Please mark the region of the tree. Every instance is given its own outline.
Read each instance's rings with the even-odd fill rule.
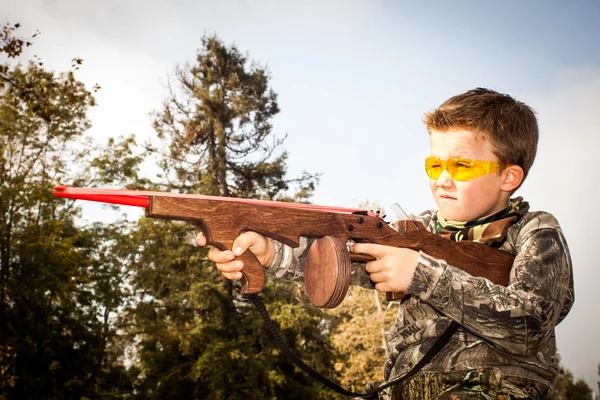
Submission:
[[[75,221],[80,211],[70,203],[56,201],[52,194],[52,187],[59,182],[90,182],[94,180],[91,144],[81,138],[90,125],[86,115],[88,108],[96,105],[93,95],[73,74],[83,60],[73,59],[73,70],[59,74],[46,70],[39,58],[24,65],[18,62],[24,47],[31,46],[31,41],[16,36],[19,25],[6,24],[0,33],[0,55],[6,57],[0,67],[0,228],[0,376],[4,378],[0,388],[0,395],[17,398],[61,398],[80,397],[93,393],[106,368],[114,322],[110,321],[121,301],[121,264],[109,253],[100,252],[118,235],[118,228],[98,226],[78,227]]]
[[[584,380],[579,377],[576,381],[571,371],[570,371],[561,364],[557,377],[555,379],[553,386],[553,400],[593,400],[592,391]],[[560,357],[558,353],[556,357]]]
[[[336,361],[336,374],[344,387],[354,391],[363,391],[366,383],[370,381],[381,381],[383,377],[383,363],[387,355],[386,337],[387,331],[393,324],[397,309],[397,302],[385,302],[385,295],[376,291],[355,286],[351,286],[346,297],[340,306],[327,312],[334,317],[331,326],[332,345],[339,357]]]
[[[229,286],[224,292],[219,273],[206,257],[206,250],[197,248],[193,243],[196,232],[190,224],[142,219],[130,234],[130,243],[136,243],[130,267],[135,273],[132,283],[138,303],[128,309],[122,320],[122,327],[138,345],[133,358],[136,371],[136,396],[140,398],[220,399],[247,398],[329,398],[331,394],[292,366],[274,345],[256,311],[239,297],[239,286]],[[271,139],[271,117],[279,111],[275,94],[269,87],[269,77],[266,70],[248,62],[235,46],[226,46],[215,36],[204,36],[197,57],[197,65],[177,68],[177,88],[170,87],[170,96],[163,109],[154,114],[154,126],[161,144],[157,146],[148,144],[149,151],[156,155],[161,173],[151,187],[193,193],[254,198],[307,200],[315,184],[317,176],[307,174],[295,179],[286,178],[286,151],[278,152],[283,140]],[[295,284],[271,283],[263,290],[262,296],[290,346],[301,356],[324,372],[333,371],[328,339],[320,327],[325,314],[308,305]],[[289,196],[287,192],[293,182],[299,184],[298,192]]]
[[[284,139],[272,138],[271,118],[279,112],[276,95],[269,87],[269,76],[267,70],[255,64],[248,66],[248,59],[234,46],[228,47],[215,36],[204,36],[196,58],[197,64],[178,67],[175,75],[177,88],[170,87],[170,95],[162,110],[154,114],[154,126],[160,139],[164,140],[167,147],[159,163],[170,188],[184,191],[195,190],[207,194],[236,197],[286,200],[290,183],[299,183],[301,187],[294,196],[294,200],[306,200],[312,193],[318,176],[305,173],[300,178],[290,179],[286,177],[287,152],[283,151],[277,154]]]

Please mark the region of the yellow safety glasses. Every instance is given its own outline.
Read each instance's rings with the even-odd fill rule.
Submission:
[[[446,169],[453,180],[460,181],[466,181],[495,172],[507,167],[506,163],[498,162],[484,161],[461,158],[454,158],[446,160],[441,160],[436,157],[427,157],[425,163],[425,168],[428,176],[432,179],[437,180],[445,169]]]

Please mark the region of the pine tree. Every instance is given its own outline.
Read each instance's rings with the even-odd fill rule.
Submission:
[[[132,341],[139,343],[133,362],[139,372],[136,389],[138,398],[221,399],[254,398],[328,398],[332,395],[292,366],[269,337],[258,314],[239,294],[239,285],[229,285],[224,291],[220,276],[214,265],[206,259],[206,249],[199,249],[192,243],[197,232],[192,224],[141,219],[129,242],[137,244],[130,268],[135,271],[134,290],[139,302],[129,309],[122,321]],[[154,114],[154,125],[161,143],[146,146],[156,156],[161,173],[152,187],[180,192],[264,199],[287,199],[306,200],[315,184],[316,176],[306,174],[299,178],[290,179],[286,175],[286,152],[280,149],[283,139],[273,139],[271,118],[279,111],[275,93],[269,88],[269,76],[266,70],[248,61],[235,46],[227,46],[215,36],[204,36],[194,66],[179,67],[176,74],[177,87],[171,87],[171,96],[162,109]],[[328,339],[320,328],[324,313],[305,303],[297,285],[279,282],[268,283],[261,295],[288,343],[297,353],[322,371],[331,372],[333,368]],[[288,193],[292,183],[298,183],[298,196]]]
[[[277,200],[286,199],[290,183],[298,183],[301,187],[296,193],[295,200],[306,200],[312,193],[317,176],[305,173],[301,177],[292,179],[286,177],[287,152],[281,149],[284,139],[273,137],[271,120],[279,111],[277,96],[269,86],[269,75],[267,70],[248,60],[234,45],[228,47],[214,35],[204,37],[194,65],[179,66],[176,71],[176,87],[170,87],[170,95],[162,110],[154,113],[154,126],[159,138],[163,140],[159,165],[169,188],[184,191],[196,191],[206,194],[235,197]]]

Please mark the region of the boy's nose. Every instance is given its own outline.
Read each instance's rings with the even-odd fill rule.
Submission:
[[[436,186],[441,187],[448,187],[452,185],[454,181],[453,180],[446,169],[443,170],[443,171],[436,181]]]

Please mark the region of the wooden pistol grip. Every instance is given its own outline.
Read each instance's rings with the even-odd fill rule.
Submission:
[[[365,263],[376,260],[377,259],[373,257],[365,254],[352,253],[350,257],[352,262],[356,262]],[[404,293],[402,292],[386,292],[386,300],[389,301],[393,301],[400,300],[404,297]]]
[[[176,220],[189,221],[199,226],[207,240],[207,244],[222,250],[231,250],[235,239],[243,232],[244,228],[239,226],[239,216],[234,203],[230,204],[214,201],[194,201],[194,199],[183,199],[155,196],[150,198],[150,202],[146,212],[147,217]],[[242,275],[242,294],[247,295],[260,293],[265,283],[265,269],[252,252],[247,251],[236,258],[244,262],[244,267],[241,271]]]
[[[264,267],[251,251],[247,250],[241,255],[236,257],[236,259],[241,260],[244,265],[243,269],[241,270],[242,276],[241,282],[242,288],[242,295],[259,294],[263,288],[265,281],[265,274]],[[237,236],[237,234],[233,239],[219,240],[211,237],[207,244],[215,247],[221,250],[232,250],[233,242]],[[210,232],[206,227],[202,232]]]
[[[264,267],[252,252],[248,250],[236,258],[239,259],[244,263],[244,267],[241,271],[242,275],[241,285],[242,283],[242,295],[247,295],[260,293],[265,284],[265,274]]]
[[[387,292],[386,295],[386,300],[389,301],[395,301],[400,300],[404,298],[404,293],[402,292]]]
[[[425,227],[419,222],[407,220],[396,221],[396,231],[400,234],[404,234],[408,232],[415,231],[421,229],[425,230]],[[355,262],[366,263],[377,259],[373,257],[365,254],[351,253],[351,260]],[[405,297],[403,292],[386,292],[386,301],[395,301],[400,300]]]

